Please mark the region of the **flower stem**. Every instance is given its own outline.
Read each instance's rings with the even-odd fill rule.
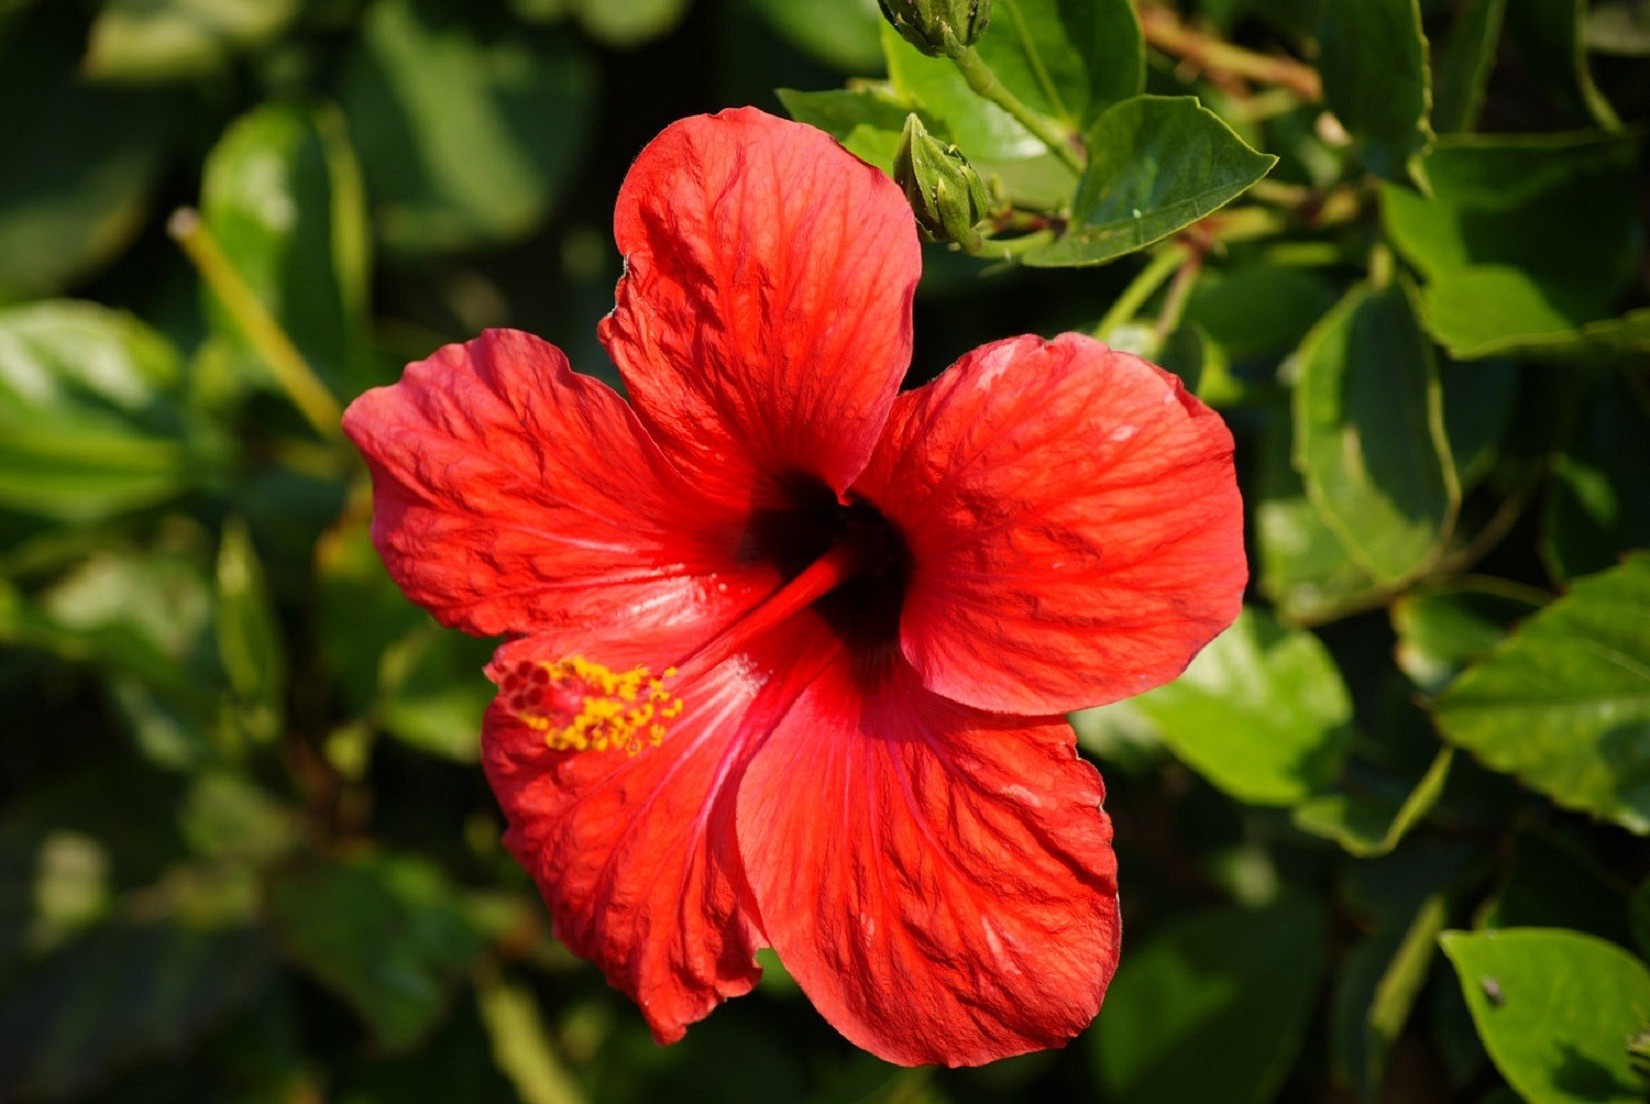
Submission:
[[[1006,240],[986,239],[979,248],[971,251],[973,255],[981,258],[1006,260],[1044,247],[1056,240],[1057,235],[1054,230],[1046,228]]]
[[[1166,292],[1155,328],[1159,345],[1178,327],[1191,293],[1203,266],[1204,250],[1193,248],[1183,258]]]
[[[195,210],[183,207],[173,214],[167,229],[258,354],[265,361],[280,386],[307,421],[326,439],[341,436],[339,405],[282,328],[223,253]]]
[[[950,57],[973,91],[983,98],[999,106],[1042,142],[1076,173],[1081,174],[1085,167],[1084,160],[1073,147],[1071,137],[1050,120],[1023,103],[1002,83],[973,47],[968,47]]]
[[[1174,244],[1156,253],[1149,262],[1124,290],[1096,326],[1093,334],[1097,339],[1106,340],[1113,331],[1133,318],[1145,303],[1186,259],[1187,251],[1184,246]]]

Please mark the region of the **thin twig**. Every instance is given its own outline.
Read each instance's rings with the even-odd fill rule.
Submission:
[[[1290,89],[1307,101],[1322,99],[1322,83],[1317,71],[1309,66],[1289,58],[1258,53],[1232,44],[1201,30],[1188,26],[1169,8],[1155,3],[1140,5],[1139,14],[1146,41],[1163,52],[1183,60],[1199,71],[1215,76],[1236,77],[1262,84],[1274,85]]]

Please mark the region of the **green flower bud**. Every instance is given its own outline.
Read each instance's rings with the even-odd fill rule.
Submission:
[[[975,228],[991,211],[991,197],[979,174],[955,146],[942,143],[927,132],[916,114],[908,115],[894,162],[894,175],[912,207],[921,230],[930,241],[954,241],[970,252],[976,251],[984,241]]]
[[[929,56],[951,56],[959,53],[976,43],[987,26],[991,0],[878,0],[883,14],[904,39]]]

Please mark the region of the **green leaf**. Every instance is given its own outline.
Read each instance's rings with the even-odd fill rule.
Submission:
[[[1571,591],[1525,622],[1507,641],[1464,673],[1437,702],[1434,713],[1445,739],[1470,751],[1491,768],[1510,773],[1559,804],[1611,820],[1639,834],[1650,834],[1650,749],[1641,737],[1650,725],[1650,555],[1639,554],[1618,567],[1576,581]]]
[[[1446,932],[1440,941],[1455,970],[1478,1032],[1500,1072],[1524,1100],[1537,1104],[1630,1104],[1644,1100],[1645,1087],[1629,1063],[1627,1040],[1650,1022],[1650,971],[1637,959],[1605,941],[1562,929],[1525,928],[1483,933]]]
[[[1460,8],[1440,52],[1437,83],[1434,92],[1433,123],[1440,134],[1475,130],[1485,90],[1492,69],[1508,0],[1468,0]]]
[[[881,30],[884,22],[875,0],[748,0],[779,34],[798,49],[826,63],[848,71],[869,73],[878,71],[883,61]]]
[[[1204,911],[1168,924],[1125,957],[1107,993],[1106,1010],[1091,1036],[1097,1075],[1109,1098],[1136,1104],[1177,1104],[1199,1100],[1254,1104],[1270,1099],[1284,1081],[1312,1012],[1325,961],[1326,923],[1322,910],[1311,901],[1290,899],[1259,910],[1224,908]]]
[[[1322,315],[1336,303],[1340,292],[1335,282],[1323,272],[1303,266],[1261,260],[1206,269],[1200,274],[1187,303],[1184,319],[1201,325],[1222,350],[1235,360],[1278,356],[1294,348]]]
[[[1455,470],[1464,494],[1491,473],[1500,454],[1500,446],[1512,422],[1519,398],[1520,378],[1518,365],[1505,361],[1488,360],[1460,363],[1446,361],[1439,366],[1445,429]]]
[[[1650,14],[1634,0],[1601,0],[1592,4],[1586,15],[1583,39],[1587,51],[1622,57],[1650,57]]]
[[[381,693],[375,717],[385,731],[420,750],[462,762],[475,762],[478,757],[482,717],[495,692],[482,672],[494,649],[493,642],[468,637],[428,622],[401,639],[385,653],[381,670]]]
[[[58,294],[123,251],[140,230],[152,189],[158,182],[172,138],[179,103],[170,93],[102,87],[86,82],[78,72],[81,26],[67,5],[42,5],[0,33],[0,104],[27,105],[0,113],[0,272],[0,299],[26,295]]]
[[[1266,805],[1293,805],[1321,789],[1333,778],[1350,735],[1351,704],[1335,664],[1322,644],[1308,631],[1283,628],[1260,607],[1245,607],[1235,624],[1208,645],[1177,680],[1132,700],[1137,711],[1154,725],[1163,741],[1181,758],[1220,789],[1242,801]]]
[[[1569,578],[1602,570],[1614,564],[1622,552],[1650,546],[1650,468],[1650,394],[1622,375],[1595,376],[1563,450],[1554,460],[1552,481],[1543,512],[1544,559],[1558,578]]]
[[[93,24],[84,65],[88,75],[99,79],[134,83],[161,82],[201,76],[222,70],[234,54],[258,48],[278,37],[299,12],[299,0],[105,0]]]
[[[1086,131],[1111,104],[1136,96],[1143,90],[1145,69],[1144,44],[1138,17],[1127,0],[995,0],[987,30],[976,49],[998,78],[1033,110],[1063,122],[1078,132]]]
[[[366,14],[360,46],[347,70],[342,97],[365,172],[378,229],[391,249],[410,254],[498,245],[521,239],[542,224],[581,160],[591,131],[596,75],[590,59],[568,39],[550,30],[508,28],[486,37],[465,23],[460,9],[408,0],[377,0]]]
[[[881,36],[889,78],[894,94],[940,124],[973,163],[984,165],[1053,158],[1044,144],[1001,108],[977,96],[950,59],[927,57],[906,41],[889,25],[883,24]],[[1017,95],[1030,90],[1010,88]]]
[[[1650,956],[1650,877],[1639,885],[1630,898],[1629,919],[1632,938],[1642,956]]]
[[[146,1058],[180,1055],[208,1027],[253,997],[269,976],[272,959],[266,938],[252,928],[200,929],[168,923],[105,926],[75,942],[10,984],[0,1000],[0,1096],[57,1097],[81,1094],[120,1069]]]
[[[1427,42],[1422,29],[1418,0],[1358,0],[1351,2],[1323,4],[1318,28],[1319,64],[1327,104],[1356,142],[1361,161],[1373,172],[1384,179],[1426,189],[1427,174],[1422,161],[1433,136],[1428,120],[1430,97]]]
[[[853,89],[813,92],[779,89],[775,93],[792,118],[827,132],[852,153],[892,176],[894,159],[905,121],[912,109],[900,100],[885,86],[872,85]],[[936,121],[930,130],[941,127]]]
[[[233,520],[225,524],[220,545],[217,569],[216,634],[219,657],[232,690],[242,706],[242,729],[265,740],[279,733],[284,709],[285,665],[280,628],[273,609],[262,565],[244,524]]]
[[[1552,356],[1583,349],[1629,348],[1650,342],[1650,315],[1609,323],[1617,297],[1630,279],[1636,253],[1632,185],[1636,137],[1590,133],[1528,137],[1452,137],[1441,139],[1427,162],[1433,197],[1427,199],[1401,188],[1382,186],[1382,215],[1388,238],[1425,279],[1420,310],[1430,332],[1457,357],[1466,359],[1510,351],[1530,351]]]
[[[1152,244],[1219,209],[1265,176],[1277,159],[1249,148],[1222,120],[1190,97],[1138,96],[1109,107],[1085,136],[1090,159],[1074,200],[1070,227],[1057,242],[1024,258],[1027,265],[1049,267],[1098,264]]]
[[[1407,795],[1397,799],[1381,795],[1345,791],[1313,796],[1292,809],[1292,821],[1300,829],[1335,842],[1354,857],[1371,858],[1390,853],[1407,833],[1431,811],[1443,793],[1453,758],[1453,748],[1441,750]]]
[[[1548,598],[1543,592],[1515,583],[1487,577],[1467,577],[1413,590],[1397,599],[1391,608],[1391,619],[1398,638],[1396,657],[1399,666],[1425,694],[1437,694],[1455,678],[1466,665],[1485,654],[1504,639],[1512,626],[1540,608]]]
[[[1320,322],[1299,349],[1300,380],[1294,391],[1295,460],[1310,499],[1356,561],[1379,583],[1394,586],[1424,572],[1446,543],[1459,505],[1459,490],[1444,434],[1440,392],[1431,347],[1416,321],[1407,292],[1401,284],[1379,291],[1360,285]]]
[[[323,862],[287,871],[271,883],[268,906],[270,922],[290,957],[355,1008],[387,1050],[411,1048],[437,1024],[445,1009],[451,984],[468,969],[483,947],[483,938],[454,899],[454,890],[437,868],[409,856],[364,857]]]
[[[1338,536],[1329,528],[1307,495],[1300,477],[1292,465],[1292,422],[1284,416],[1275,416],[1261,435],[1259,465],[1250,494],[1254,512],[1253,529],[1258,550],[1260,590],[1277,608],[1284,621],[1294,624],[1315,624],[1381,603],[1387,591],[1346,553]]]
[[[1332,1035],[1340,1074],[1354,1085],[1364,1099],[1377,1099],[1390,1049],[1403,1030],[1432,964],[1438,936],[1448,922],[1447,897],[1436,893],[1423,901],[1408,921],[1388,922],[1358,944],[1342,967],[1334,1001]]]
[[[0,310],[0,505],[49,517],[86,522],[172,499],[198,483],[202,476],[183,437],[183,417],[174,399],[181,383],[181,363],[175,350],[159,335],[131,315],[94,304],[71,301],[43,301]]]
[[[340,115],[333,109],[264,104],[238,119],[208,155],[202,181],[202,215],[228,260],[311,364],[341,398],[351,398],[376,380],[367,371],[369,232],[360,172]],[[238,326],[213,296],[206,294],[213,330],[253,373],[263,371],[260,360]]]
[[[1588,0],[1509,0],[1506,18],[1508,39],[1513,43],[1524,66],[1525,79],[1532,79],[1571,125],[1584,126],[1592,124],[1611,130],[1621,126],[1615,112],[1594,83],[1587,61],[1587,45],[1582,31],[1588,20]]]

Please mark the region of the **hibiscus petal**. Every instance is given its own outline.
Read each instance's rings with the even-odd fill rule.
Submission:
[[[1099,807],[1104,791],[1096,770],[1075,756],[1073,731],[1062,722],[987,714],[925,691],[909,667],[895,658],[876,678],[837,662],[807,690],[751,761],[739,786],[736,824],[746,873],[768,941],[824,1017],[853,1042],[893,1063],[971,1065],[1065,1043],[1093,1020],[1117,962],[1120,931],[1109,820]]]
[[[1159,685],[1180,673],[1198,650],[1236,618],[1247,573],[1230,433],[1218,416],[1184,391],[1176,377],[1132,355],[1070,333],[1050,342],[1027,336],[977,348],[928,386],[900,396],[871,464],[854,488],[896,524],[907,544],[911,563],[901,623],[901,648],[932,691],[981,708],[1035,716],[1113,701]]]
[[[431,610],[442,623],[479,635],[568,631],[605,623],[629,635],[695,628],[705,637],[773,586],[773,576],[735,562],[742,518],[701,497],[670,468],[620,397],[598,381],[572,373],[561,350],[527,333],[493,329],[467,344],[447,346],[408,368],[399,384],[369,391],[350,405],[343,428],[367,458],[374,481],[373,539],[391,575],[411,599]]]
[[[781,507],[790,501],[788,480],[811,475],[840,493],[864,466],[910,358],[912,297],[920,272],[920,250],[910,209],[896,185],[817,130],[748,108],[678,121],[645,148],[624,183],[615,212],[615,237],[626,264],[614,312],[602,323],[601,336],[621,371],[637,411],[669,458],[712,493],[731,502]]]
[[[760,973],[753,956],[762,940],[744,903],[747,893],[733,838],[730,780],[746,755],[748,725],[741,722],[762,684],[746,667],[728,662],[695,681],[674,688],[688,705],[663,742],[632,757],[617,749],[603,752],[553,750],[541,732],[513,717],[496,698],[483,723],[483,766],[508,822],[505,845],[538,885],[553,917],[556,935],[571,951],[598,964],[612,984],[636,1000],[661,1044],[675,1041],[722,1000],[750,991]],[[531,637],[503,645],[494,661],[494,673],[521,659],[553,661],[561,656]],[[627,666],[636,656],[607,652],[599,660],[615,667]]]

